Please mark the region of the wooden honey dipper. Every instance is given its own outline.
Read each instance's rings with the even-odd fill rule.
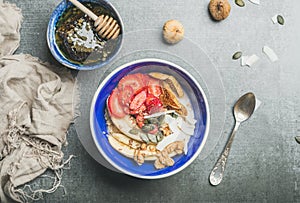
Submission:
[[[93,21],[94,19],[94,27],[96,27],[96,29],[95,29],[99,36],[105,39],[113,39],[117,38],[120,32],[120,27],[116,20],[114,18],[107,15],[102,15],[98,17],[97,15],[96,15],[90,10],[78,1],[76,0],[68,0],[83,12],[89,16]]]

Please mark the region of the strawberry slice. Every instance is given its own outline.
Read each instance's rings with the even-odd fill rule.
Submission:
[[[131,110],[135,110],[139,109],[146,100],[147,98],[147,92],[148,91],[144,90],[142,91],[136,95],[135,96],[131,102],[129,107]]]
[[[158,98],[160,98],[158,97],[162,94],[162,90],[160,86],[156,85],[149,85],[148,88],[148,93],[153,95]]]
[[[126,86],[130,86],[133,90],[134,92],[140,89],[144,86],[142,79],[138,77],[134,74],[133,74],[125,76],[121,79],[118,85],[118,89],[122,91]]]
[[[126,86],[121,90],[122,89],[118,89],[119,91],[119,95],[118,100],[119,98],[119,103],[127,107],[129,107],[130,102],[134,92],[132,87],[130,86]]]
[[[141,129],[144,125],[144,117],[141,115],[137,115],[136,120],[137,124]]]
[[[109,111],[111,114],[111,116],[113,116],[117,118],[122,118],[126,115],[124,111],[123,112],[123,108],[122,105],[120,105],[118,97],[119,97],[119,92],[117,88],[115,88],[112,92],[108,99],[108,107]]]
[[[146,87],[148,85],[150,78],[151,77],[146,74],[141,74],[141,77],[144,84]]]
[[[148,109],[147,108],[145,105],[146,104],[142,104],[138,109],[132,110],[129,112],[129,114],[134,115],[141,114]]]
[[[162,103],[159,98],[158,98],[151,94],[148,94],[148,96],[145,102],[145,104],[147,108],[147,110],[149,113],[150,114],[158,112],[161,110],[162,110],[162,105],[163,107]]]
[[[144,85],[146,85],[148,80],[147,79],[147,75],[140,73],[139,73],[132,74],[136,77],[140,79],[139,80],[143,82]]]

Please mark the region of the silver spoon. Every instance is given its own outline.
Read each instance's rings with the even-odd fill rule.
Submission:
[[[222,153],[214,167],[210,175],[209,179],[211,184],[213,185],[217,185],[222,181],[224,170],[225,172],[225,167],[229,154],[233,140],[240,124],[248,119],[253,114],[255,107],[256,101],[255,96],[253,93],[249,92],[239,98],[239,100],[235,103],[233,113],[234,111],[235,122],[235,126],[227,143]]]

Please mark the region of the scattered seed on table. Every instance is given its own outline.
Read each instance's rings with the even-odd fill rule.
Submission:
[[[242,53],[243,52],[239,51],[235,53],[232,57],[233,60],[237,60],[238,59],[242,56]]]
[[[235,0],[236,5],[241,6],[239,7],[244,7],[245,5],[245,4],[243,0]]]
[[[300,136],[296,136],[295,139],[296,140],[299,145],[300,143]]]
[[[280,15],[278,15],[277,18],[277,20],[280,25],[284,25],[284,18]]]

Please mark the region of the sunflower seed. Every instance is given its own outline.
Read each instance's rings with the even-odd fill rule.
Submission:
[[[236,5],[241,6],[239,7],[244,7],[245,5],[245,4],[243,0],[235,0]]]
[[[296,136],[295,139],[296,140],[299,145],[300,143],[300,136]]]
[[[242,52],[239,51],[235,53],[232,57],[233,60],[237,60],[238,59],[242,56]]]
[[[280,15],[278,15],[277,18],[278,23],[282,25],[284,25],[284,18]]]

